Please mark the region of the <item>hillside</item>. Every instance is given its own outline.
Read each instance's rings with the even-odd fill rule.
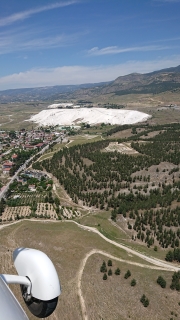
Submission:
[[[6,273],[15,274],[16,272],[12,265],[11,255],[13,250],[18,247],[32,247],[46,253],[54,263],[60,279],[62,291],[56,310],[47,320],[82,320],[86,319],[90,320],[105,319],[134,319],[145,320],[160,319],[165,320],[171,316],[171,312],[178,313],[178,309],[179,295],[169,288],[173,273],[173,267],[166,265],[159,267],[157,259],[152,265],[145,259],[129,253],[125,246],[124,249],[110,243],[110,240],[106,240],[93,232],[88,232],[88,228],[83,228],[79,225],[72,222],[57,222],[23,221],[0,231],[0,239],[3,244],[0,250],[1,272]],[[36,320],[36,317],[30,314],[22,298],[19,285],[11,285],[11,288],[25,310],[30,320]],[[99,271],[104,260],[107,266],[109,258],[112,262],[112,266],[107,268],[112,270],[112,274],[105,282],[103,279],[103,273]],[[160,274],[167,282],[167,289],[160,288],[156,281]],[[144,293],[149,301],[149,307],[144,307],[140,300]],[[124,278],[126,271],[130,269],[131,275],[128,279]],[[119,238],[124,238],[124,234],[120,232],[116,232],[116,227],[114,230]],[[136,285],[132,287],[131,282],[134,278],[136,281]],[[114,274],[118,267],[120,270],[120,275]]]
[[[144,74],[134,73],[127,75],[119,77],[113,81],[100,83],[96,83],[75,85],[54,86],[33,88],[19,89],[0,91],[0,103],[31,101],[52,101],[59,100],[74,99],[77,101],[82,99],[91,103],[90,99],[92,98],[92,100],[103,95],[114,95],[119,97],[131,94],[155,94],[155,95],[166,92],[171,92],[180,93],[180,66],[176,66],[178,67],[164,69]]]
[[[92,87],[96,87],[104,85],[107,82],[103,83],[92,83],[88,84],[72,85],[66,85],[48,86],[44,87],[28,88],[16,89],[12,89],[1,91],[0,92],[0,103],[18,102],[39,101],[53,101],[54,97],[59,94],[62,95],[71,94],[75,91],[80,90],[78,89],[84,88],[88,89]]]
[[[97,88],[84,89],[74,92],[74,95],[83,95],[94,96],[112,94],[112,93],[119,96],[123,95],[132,94],[157,94],[168,91],[175,91],[180,92],[180,66],[176,66],[178,67],[165,69],[145,74],[134,73],[127,75],[119,77],[112,82],[108,84],[101,86]]]
[[[179,136],[180,128],[179,124],[171,124],[173,125],[153,126],[140,125],[132,129],[132,135],[122,143],[122,139],[110,140],[102,140],[97,142],[65,148],[54,154],[51,160],[45,160],[38,164],[37,162],[33,165],[35,169],[46,170],[54,175],[70,196],[75,202],[95,209],[111,211],[112,219],[121,221],[122,226],[131,230],[131,236],[140,239],[145,242],[148,247],[155,245],[161,246],[162,248],[179,247],[180,231],[180,209],[179,205],[180,197],[179,168]],[[116,128],[106,133],[112,135],[116,132]],[[123,128],[119,128],[120,133]]]

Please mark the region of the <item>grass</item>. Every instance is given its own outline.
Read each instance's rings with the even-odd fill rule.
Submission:
[[[81,224],[93,227],[95,227],[103,234],[108,238],[110,239],[118,242],[118,240],[123,239],[128,239],[128,237],[124,232],[117,228],[112,225],[108,219],[110,219],[110,213],[108,212],[100,212],[96,214],[90,214],[87,216],[80,218],[79,221]]]
[[[111,213],[104,211],[106,212],[100,212],[92,214],[92,213],[81,218],[78,218],[78,222],[84,225],[94,227],[98,229],[101,233],[109,239],[116,241],[118,243],[124,244],[126,246],[142,253],[148,256],[161,259],[164,260],[166,255],[166,253],[171,249],[165,249],[158,247],[158,252],[154,251],[154,246],[153,246],[149,248],[147,246],[144,242],[133,241],[132,242],[130,233],[123,232],[121,229],[111,224],[109,220],[111,215],[109,214]]]
[[[86,143],[93,142],[101,140],[101,138],[102,137],[98,136],[92,138],[89,136],[91,138],[89,138],[86,136],[81,136],[77,135],[79,136],[69,136],[69,141],[71,141],[70,143],[64,144],[59,143],[54,146],[53,147],[53,151],[49,152],[48,151],[39,158],[38,161],[41,161],[50,158],[54,155],[54,153],[59,151],[61,149],[67,146],[68,147],[74,146],[75,145],[82,144]]]
[[[47,107],[47,104],[43,103],[38,104],[38,106],[35,102],[34,104],[28,103],[11,103],[7,104],[0,104],[0,118],[1,118],[0,122],[1,126],[0,125],[1,130],[18,130],[24,128],[29,130],[38,126],[32,122],[24,121],[30,119],[31,116],[38,113],[43,110]],[[8,116],[11,115],[10,117]]]
[[[92,138],[89,136],[89,140],[87,136],[84,136],[78,135],[76,136],[69,136],[69,140],[72,140],[72,142],[68,143],[68,147],[74,146],[75,145],[87,143],[94,142],[98,141],[102,139],[101,136],[97,136]]]
[[[142,268],[122,262],[117,261],[112,259],[112,266],[111,268],[113,273],[105,282],[103,279],[103,274],[99,271],[104,259],[107,265],[108,258],[99,254],[95,254],[88,259],[82,279],[82,290],[85,298],[87,311],[89,319],[110,319],[114,320],[129,319],[151,320],[154,319],[161,320],[169,319],[172,311],[178,315],[175,319],[179,319],[180,306],[178,304],[180,296],[169,288],[171,281],[172,273],[164,271],[150,270]],[[162,289],[156,282],[159,275],[161,275],[167,281],[167,285],[166,289]],[[144,293],[150,301],[148,308],[144,308],[140,301],[140,298]],[[129,268],[131,275],[127,280],[123,277]],[[117,277],[114,272],[118,266],[122,273]],[[133,288],[130,284],[133,278],[136,279],[137,284]]]
[[[57,317],[60,313],[62,319],[81,319],[81,315],[79,305],[79,301],[77,295],[77,284],[76,276],[79,269],[81,260],[86,256],[84,255],[94,248],[105,251],[120,258],[132,261],[143,263],[143,260],[137,257],[131,256],[124,251],[108,243],[95,234],[94,233],[85,231],[78,227],[74,224],[69,222],[59,222],[55,223],[45,222],[41,222],[21,221],[20,223],[11,226],[0,231],[0,240],[2,245],[0,249],[0,255],[2,258],[1,269],[5,273],[14,272],[11,266],[10,259],[6,262],[6,252],[11,253],[16,247],[30,247],[44,251],[51,259],[55,265],[61,281],[62,290],[62,294],[60,298],[56,313]],[[24,303],[21,298],[19,288],[14,286],[13,290],[20,300],[24,307]],[[30,318],[35,320],[35,317],[29,316]],[[101,281],[96,284],[101,286]],[[92,273],[93,275],[95,269],[93,267]],[[86,287],[89,287],[88,282]],[[97,277],[99,274],[98,270]]]

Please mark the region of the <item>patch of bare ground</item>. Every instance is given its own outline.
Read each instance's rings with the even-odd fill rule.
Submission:
[[[110,142],[108,146],[108,147],[105,148],[105,151],[108,152],[115,152],[115,151],[119,152],[123,154],[127,154],[131,155],[134,154],[138,154],[138,152],[134,149],[131,147],[131,143],[122,143],[114,142]]]
[[[123,312],[128,312],[129,307],[125,308],[124,300],[129,304],[131,310],[137,307],[137,298],[140,294],[142,288],[150,300],[152,295],[156,294],[153,291],[154,285],[154,279],[150,271],[159,270],[164,277],[164,270],[177,270],[177,267],[171,265],[157,259],[151,258],[111,240],[102,235],[97,229],[81,225],[75,223],[49,222],[45,221],[40,223],[38,222],[23,221],[19,223],[3,229],[0,234],[0,240],[3,244],[2,253],[6,253],[10,248],[11,252],[17,247],[32,247],[44,251],[52,260],[55,265],[61,280],[62,292],[57,309],[52,317],[46,319],[59,319],[59,314],[64,319],[78,319],[101,319],[97,317],[99,311],[107,313],[104,320],[108,314],[108,319],[119,319],[119,308],[123,309]],[[117,290],[117,280],[121,278],[114,275],[114,269],[117,265],[125,274],[125,270],[130,269],[132,273],[132,277],[136,278],[138,287],[138,294],[135,294],[136,298],[129,301],[134,288],[131,288],[131,295],[128,289],[130,286],[129,280],[119,283]],[[112,269],[113,271],[113,276],[108,278],[108,288],[102,278],[102,274],[99,269],[104,257],[109,258],[114,260]],[[92,263],[89,268],[87,263],[89,257],[96,253],[101,253],[101,264]],[[19,290],[18,286],[12,286],[13,291],[15,292],[21,303],[24,306]],[[121,302],[121,298],[118,294],[122,295],[123,291],[123,306],[118,304],[118,308],[114,309],[114,302],[118,301]],[[136,319],[136,314],[140,314],[141,310],[141,303],[139,309],[133,313],[132,319]],[[77,297],[77,293],[82,296],[79,307],[79,301]],[[171,307],[174,307],[174,300],[170,299]],[[30,319],[36,319],[27,312]],[[124,286],[123,282],[128,283],[128,287]],[[113,277],[116,281],[109,283]],[[159,293],[157,289],[157,299]],[[110,309],[106,311],[107,306]],[[124,316],[122,311],[120,315]],[[3,268],[8,267],[11,263]],[[146,271],[142,271],[145,267]],[[171,274],[173,273],[169,273],[169,279]],[[129,318],[125,316],[123,319]],[[145,265],[143,260],[146,261]],[[152,300],[154,301],[154,295]],[[144,319],[139,317],[138,319]],[[154,319],[149,317],[148,319]]]
[[[84,230],[73,223],[51,222],[40,222],[22,221],[7,228],[2,229],[0,233],[0,240],[3,245],[3,253],[4,264],[1,264],[1,271],[4,265],[3,272],[16,274],[14,268],[10,268],[7,266],[12,266],[10,255],[15,248],[20,247],[30,247],[41,250],[49,256],[55,265],[61,281],[62,291],[57,308],[53,316],[46,319],[78,320],[82,319],[81,310],[77,293],[77,275],[79,268],[79,263],[88,252],[95,247],[101,250],[107,250],[112,249],[112,253],[118,256],[121,255],[122,259],[128,257],[126,253],[123,250],[114,248],[96,234]],[[29,313],[22,299],[19,286],[12,286],[13,291],[16,295],[28,314],[30,320],[35,320],[36,318]],[[8,255],[8,263],[5,257],[6,252]],[[8,253],[9,249],[12,252]]]
[[[83,319],[86,320],[91,319],[92,317],[92,315],[88,315],[86,307],[86,303],[82,293],[82,278],[85,267],[88,260],[92,255],[96,254],[100,254],[104,256],[109,259],[113,259],[116,261],[123,263],[130,263],[131,266],[138,266],[143,268],[154,269],[159,269],[159,267],[152,266],[140,264],[138,263],[129,262],[129,261],[118,258],[117,258],[106,252],[100,250],[94,249],[87,253],[84,259],[82,260],[78,274],[78,293],[80,301]],[[109,267],[109,271],[111,269],[112,272],[112,268]],[[129,256],[133,256],[131,255],[129,254]]]
[[[179,179],[179,172],[174,172],[170,174],[169,173],[173,168],[177,168],[178,166],[168,162],[162,162],[158,165],[153,165],[146,170],[146,169],[141,170],[136,172],[131,175],[133,179],[136,175],[136,177],[139,177],[139,182],[137,181],[131,185],[132,188],[135,184],[138,185],[138,184],[144,186],[142,185],[147,183],[144,181],[143,180],[144,177],[148,178],[149,175],[151,185],[147,188],[150,189],[159,187],[159,183],[166,183],[168,184],[172,182],[173,177],[174,175],[174,179],[178,181]],[[153,187],[152,185],[153,182]]]
[[[95,320],[100,319],[111,319],[115,320],[124,319],[138,319],[142,320],[163,319],[161,320],[170,319],[172,310],[173,312],[178,314],[179,304],[179,295],[175,292],[169,289],[172,273],[165,271],[161,271],[146,269],[131,265],[122,261],[112,260],[112,276],[108,276],[108,280],[103,280],[103,275],[100,270],[103,260],[107,263],[109,258],[105,255],[93,254],[87,261],[82,278],[82,291],[85,303],[87,316],[84,320],[87,319]],[[159,275],[163,276],[167,282],[167,289],[162,289],[156,282]],[[148,308],[145,308],[140,301],[141,297],[144,293],[150,301]],[[126,280],[124,276],[128,268],[131,272],[131,277]],[[118,276],[114,274],[114,273],[118,266],[122,273]],[[136,279],[136,286],[132,287],[130,283],[133,278]],[[110,267],[107,268],[109,271]]]
[[[83,163],[87,166],[91,166],[89,165],[93,164],[93,160],[92,162],[91,160],[87,158],[83,158]]]
[[[141,136],[141,139],[147,139],[152,138],[159,134],[161,132],[159,131],[155,131],[147,133],[146,137],[145,135]],[[160,131],[163,132],[164,132],[164,130]]]
[[[118,139],[116,138],[122,139],[127,138],[131,136],[132,136],[132,129],[128,129],[121,131],[117,132],[110,136],[111,139],[115,139],[113,138]]]

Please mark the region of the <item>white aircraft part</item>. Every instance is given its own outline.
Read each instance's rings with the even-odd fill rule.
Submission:
[[[2,274],[2,277],[4,281],[8,284],[20,284],[24,285],[28,288],[27,293],[30,294],[31,292],[31,283],[29,279],[27,277],[16,275]]]
[[[33,297],[43,301],[47,301],[59,296],[61,292],[60,284],[58,276],[55,268],[53,264],[46,254],[38,250],[26,248],[17,248],[13,253],[13,258],[15,267],[19,275],[27,277],[30,279],[32,286],[31,293]]]
[[[18,301],[13,294],[1,276],[0,277],[0,319],[3,320],[29,320],[29,319],[22,308]]]

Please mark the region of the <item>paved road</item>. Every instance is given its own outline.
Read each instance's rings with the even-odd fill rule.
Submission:
[[[19,168],[11,179],[5,187],[1,192],[0,195],[0,199],[2,199],[6,194],[8,190],[11,183],[16,179],[17,179],[18,176],[20,172],[26,169],[30,162],[31,161],[32,161],[34,157],[38,155],[42,155],[46,150],[48,150],[51,143],[47,145],[41,150],[36,154],[32,156],[32,157],[25,161],[25,163],[20,167]]]

